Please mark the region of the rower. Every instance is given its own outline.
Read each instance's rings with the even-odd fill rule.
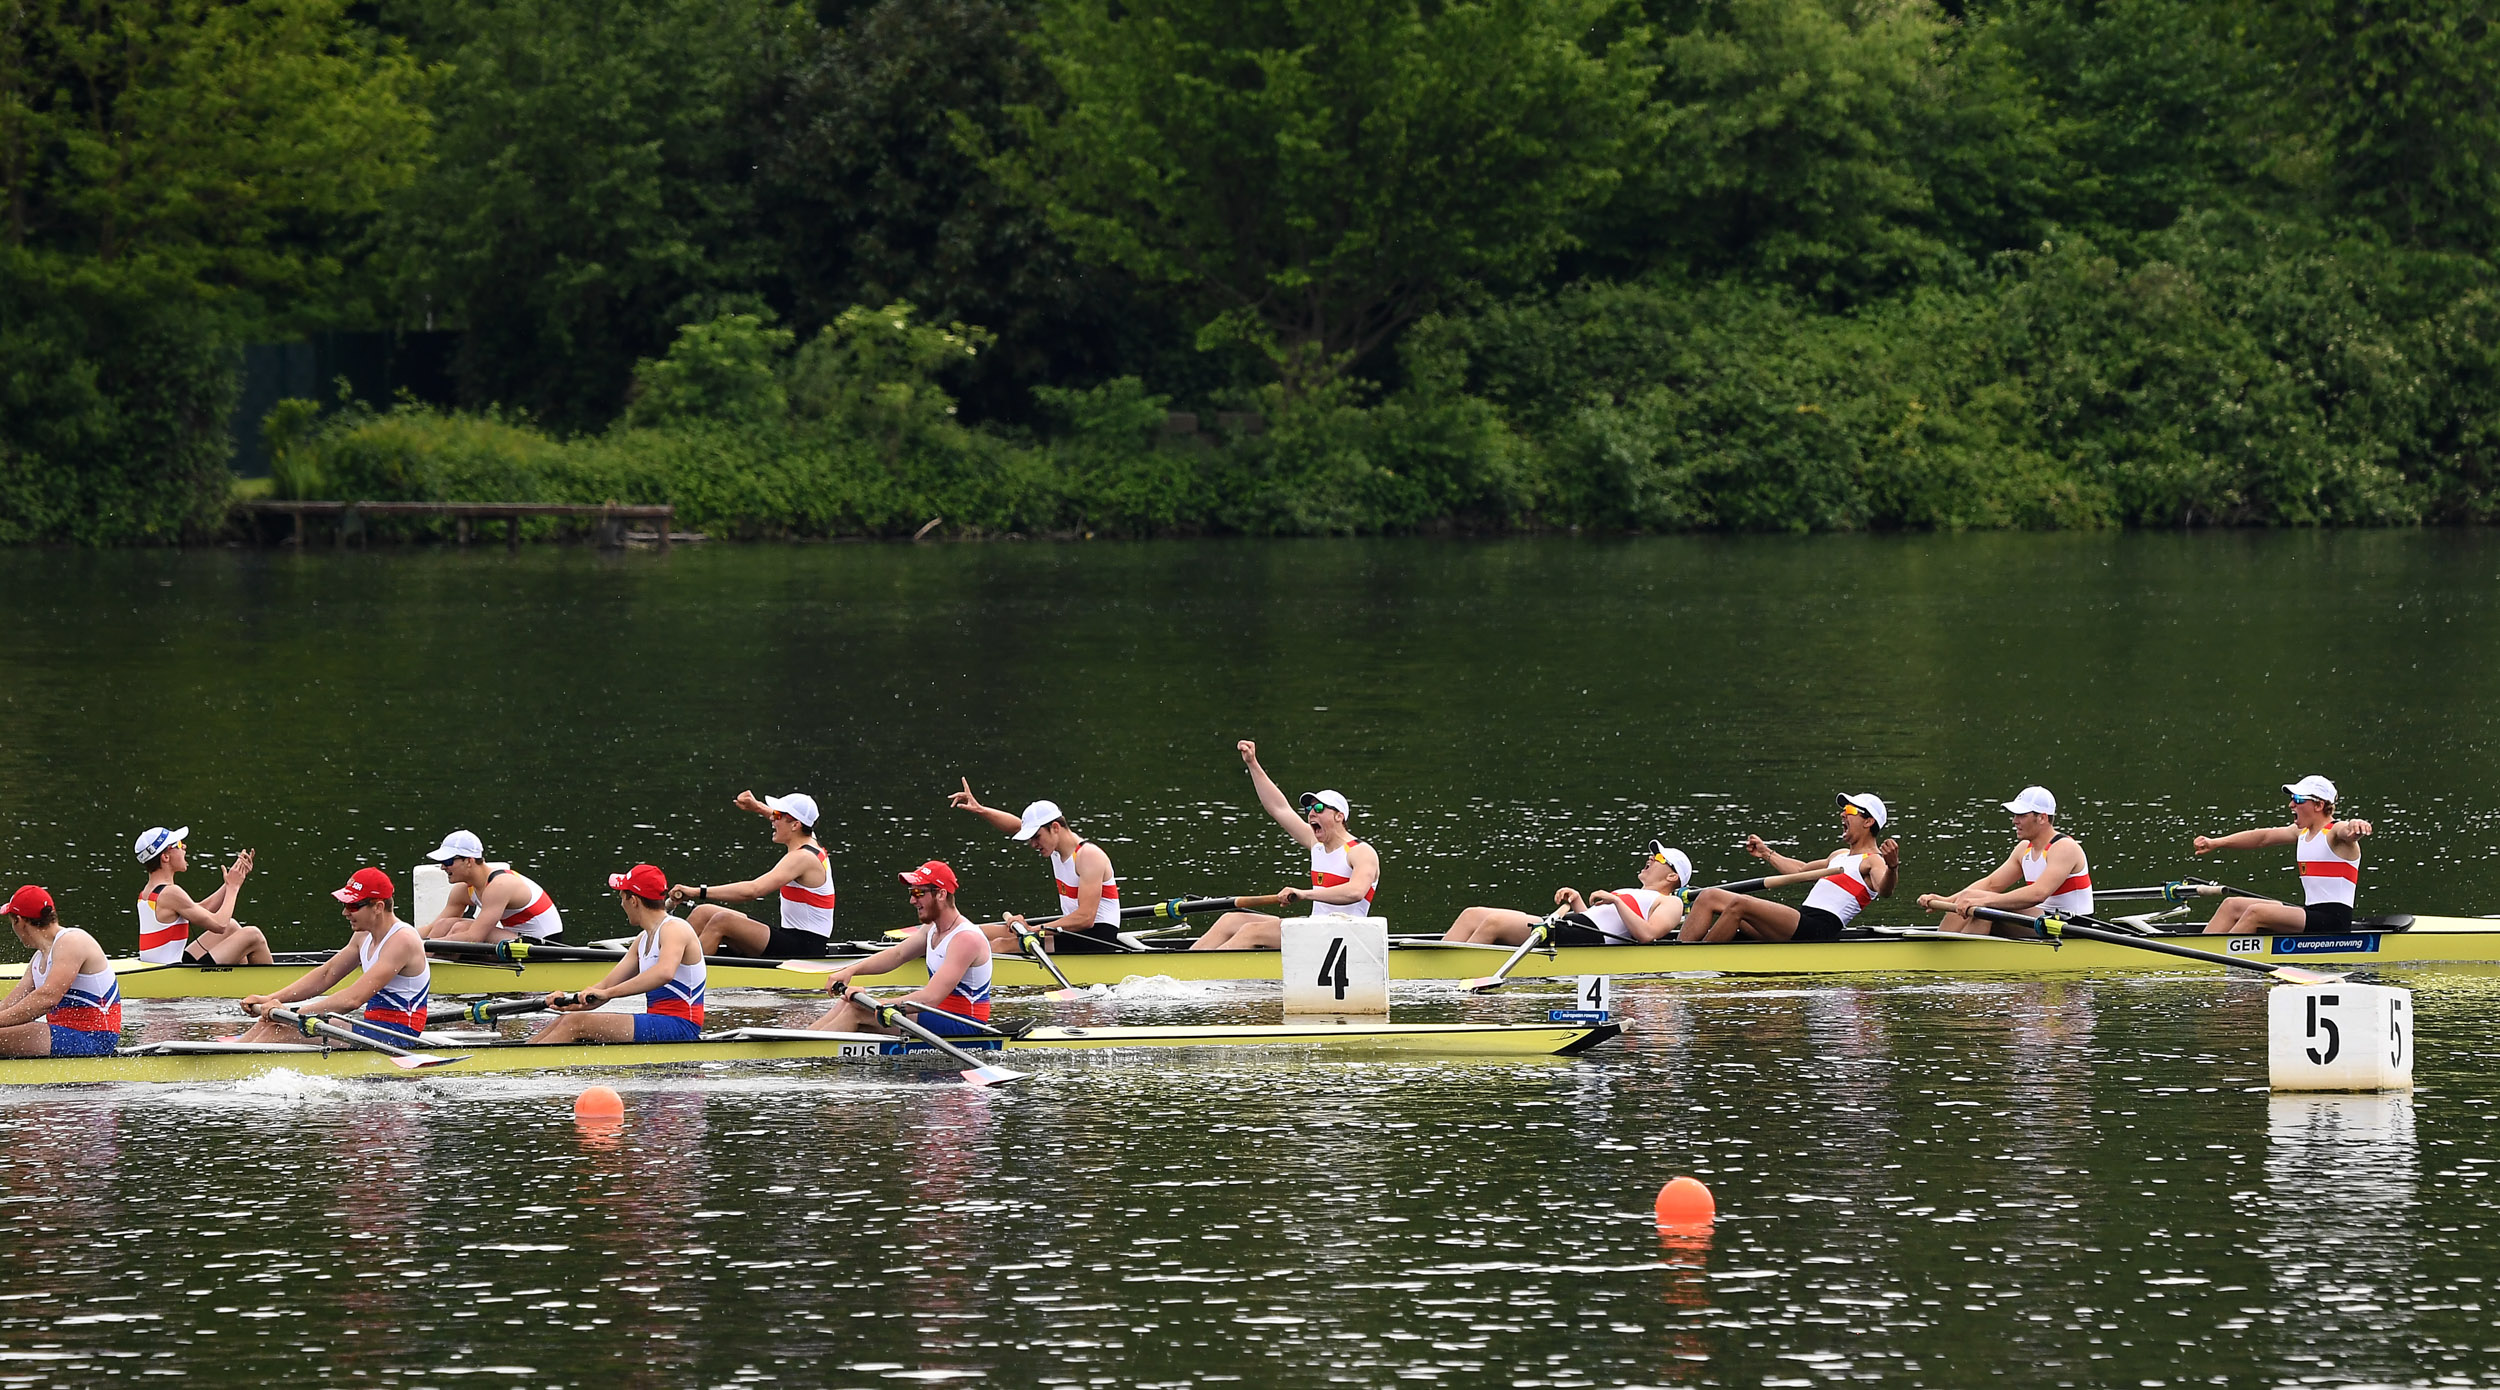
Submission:
[[[381,868],[368,867],[357,870],[332,896],[340,905],[351,934],[348,942],[329,959],[273,994],[250,995],[241,1000],[242,1010],[257,1017],[282,1004],[305,1016],[361,1010],[361,1018],[346,1025],[368,1037],[406,1047],[419,1046],[430,999],[430,968],[420,935],[396,914],[393,882]],[[264,1018],[234,1040],[253,1043],[301,1040],[295,1028]]]
[[[2372,833],[2371,823],[2358,819],[2338,821],[2333,817],[2338,790],[2328,778],[2312,774],[2282,788],[2290,798],[2293,825],[2245,830],[2218,837],[2196,836],[2194,853],[2293,844],[2305,905],[2298,907],[2272,900],[2249,897],[2226,897],[2204,929],[2207,934],[2247,934],[2265,931],[2338,934],[2351,931],[2360,868],[2360,839]]]
[[[224,883],[207,900],[195,900],[175,882],[175,876],[187,868],[187,828],[154,827],[138,836],[133,849],[148,878],[138,900],[139,960],[153,963],[268,964],[274,959],[264,933],[235,921],[241,889],[254,864],[254,852],[246,848],[223,873]],[[201,930],[195,941],[188,934],[194,925]]]
[[[1255,742],[1243,739],[1236,745],[1262,808],[1311,854],[1309,887],[1287,886],[1277,894],[1285,903],[1310,902],[1312,918],[1362,918],[1368,916],[1378,888],[1381,865],[1375,848],[1347,832],[1350,802],[1334,789],[1302,794],[1297,805],[1290,803],[1258,761]],[[1191,947],[1195,950],[1242,949],[1277,949],[1281,939],[1281,920],[1265,914],[1237,911],[1221,915]]]
[[[119,1045],[122,1022],[121,996],[112,966],[100,944],[86,930],[61,927],[53,897],[41,886],[24,885],[1,908],[18,940],[33,952],[20,980],[0,1002],[0,1055],[22,1057],[111,1055]]]
[[[724,885],[679,885],[672,890],[679,898],[697,903],[686,917],[707,954],[729,953],[770,959],[821,959],[831,955],[837,894],[827,852],[814,836],[819,810],[812,797],[804,793],[758,798],[743,790],[734,803],[740,808],[766,816],[772,838],[785,852],[773,868],[755,879]],[[780,901],[780,924],[770,925],[718,905],[777,896]]]
[[[1673,935],[1682,920],[1683,904],[1677,893],[1691,882],[1691,861],[1681,850],[1665,846],[1662,840],[1652,840],[1638,871],[1638,887],[1594,892],[1585,899],[1574,887],[1558,888],[1554,901],[1564,914],[1554,921],[1548,940],[1554,945],[1593,946],[1657,942]],[[1444,941],[1512,946],[1522,944],[1542,919],[1512,909],[1478,906],[1464,910],[1443,937]]]
[[[1839,871],[1815,883],[1801,908],[1715,888],[1702,890],[1692,901],[1678,937],[1682,942],[1724,942],[1736,940],[1816,942],[1837,939],[1850,921],[1877,896],[1889,895],[1897,875],[1898,840],[1876,838],[1889,819],[1886,804],[1871,793],[1837,795],[1844,845],[1822,863],[1838,866]],[[1776,853],[1757,835],[1747,836],[1746,852],[1775,866],[1779,873],[1803,872],[1821,865]]]
[[[579,1043],[669,1043],[698,1041],[705,1016],[706,966],[701,942],[688,923],[666,912],[670,884],[659,869],[646,863],[608,878],[635,933],[630,949],[597,985],[573,995],[549,994],[547,1004],[563,1014],[529,1039],[532,1044]],[[638,994],[646,998],[642,1013],[594,1013],[610,1000]]]
[[[468,830],[454,830],[427,857],[441,866],[453,887],[439,916],[419,929],[421,937],[453,941],[503,942],[519,938],[535,942],[554,942],[562,932],[562,919],[549,894],[532,880],[507,868],[489,868],[480,838]]]
[[[1055,954],[1100,953],[1121,950],[1119,885],[1107,853],[1074,831],[1055,802],[1044,799],[1030,803],[1019,817],[981,804],[964,778],[961,791],[949,795],[950,806],[976,814],[1017,841],[1025,841],[1049,859],[1061,915],[1044,924],[1028,924],[1020,914],[1006,914],[1000,922],[981,926],[993,949],[1023,954],[1018,927],[1041,934],[1044,951]]]
[[[2057,800],[2045,787],[2029,786],[2002,806],[2011,816],[2018,841],[2001,865],[1952,896],[1937,895],[1931,905],[1947,913],[1939,925],[1940,930],[1983,936],[2000,929],[1973,914],[1972,909],[1985,907],[2032,916],[2051,914],[2067,916],[2092,914],[2094,903],[2088,859],[2079,843],[2053,826]],[[2003,928],[2008,934],[2033,935],[2027,928]]]
[[[929,978],[927,984],[886,1002],[899,1006],[916,1006],[915,1021],[941,1036],[959,1037],[983,1034],[991,1017],[992,945],[984,928],[967,920],[957,908],[958,877],[947,863],[932,860],[900,875],[919,924],[894,945],[830,974],[828,987],[839,994],[854,976],[877,977],[925,956]],[[898,1032],[879,1024],[869,1011],[847,999],[808,1025],[812,1030],[838,1032]]]

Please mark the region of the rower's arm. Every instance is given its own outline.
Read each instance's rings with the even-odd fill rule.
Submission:
[[[79,972],[78,967],[64,962],[56,943],[52,971],[41,987],[30,987],[23,977],[4,1005],[0,1003],[0,1027],[12,1027],[39,1019],[58,1005]]]
[[[1248,772],[1252,779],[1254,791],[1263,809],[1306,849],[1317,844],[1317,834],[1311,828],[1307,820],[1285,795],[1256,759],[1255,754],[1244,756]]]
[[[450,886],[443,908],[435,919],[421,926],[420,935],[432,935],[439,929],[447,929],[467,921],[466,912],[476,895],[466,883],[454,882]]]
[[[1662,894],[1661,900],[1648,917],[1628,923],[1626,928],[1634,941],[1646,943],[1660,941],[1673,935],[1679,929],[1685,905],[1679,896]],[[1625,900],[1615,895],[1614,900],[1619,917],[1624,916],[1622,909]]]
[[[301,1012],[343,1012],[359,1008],[375,995],[394,977],[411,972],[411,968],[425,962],[422,940],[412,933],[394,937],[385,948],[377,952],[373,963],[355,979],[337,987],[334,992],[310,1001]]]
[[[355,948],[352,942],[342,948],[327,961],[269,997],[272,1002],[286,1004],[302,1001],[321,995],[356,968]]]
[[[938,1007],[954,990],[971,966],[992,959],[986,935],[977,936],[978,946],[974,946],[975,934],[958,932],[959,945],[951,947],[941,968],[933,972],[928,983],[900,997],[897,1002],[917,1003],[927,1007]]]
[[[682,886],[685,895],[690,901],[735,902],[757,900],[776,894],[784,886],[796,880],[817,859],[800,848],[792,848],[772,870],[757,878],[737,883],[694,886]]]
[[[2357,850],[2359,839],[2372,833],[2371,823],[2366,820],[2353,819],[2331,823],[2329,829],[2330,843],[2348,844]]]
[[[647,969],[639,968],[637,957],[630,950],[595,988],[602,1002],[632,995],[641,995],[671,980],[679,967],[701,957],[699,944],[690,929],[672,918],[662,924],[655,963]]]
[[[2037,881],[2027,884],[2022,882],[2019,858],[2022,847],[2018,845],[1998,868],[1967,886],[1955,899],[1975,906],[1994,907],[2009,911],[2032,907],[2043,901],[2065,876],[2054,858]]]
[[[2215,850],[2237,850],[2293,844],[2297,842],[2299,831],[2293,825],[2245,830],[2218,837],[2197,836],[2194,842],[2194,852],[2201,855]]]

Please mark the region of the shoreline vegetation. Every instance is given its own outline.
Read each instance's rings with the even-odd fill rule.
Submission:
[[[2413,0],[2355,10],[2315,0],[1504,0],[1214,4],[1211,0],[652,0],[624,12],[586,0],[204,0],[124,24],[62,0],[30,0],[1,42],[0,151],[0,542],[174,543],[226,530],[238,344],[326,328],[457,331],[455,402],[286,400],[262,422],[276,498],[673,504],[680,526],[727,538],[996,536],[1309,535],[1540,530],[1767,531],[2454,524],[2500,517],[2500,27],[2487,4]]]

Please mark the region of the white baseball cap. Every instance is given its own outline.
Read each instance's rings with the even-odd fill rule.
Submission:
[[[1888,811],[1883,799],[1870,793],[1836,794],[1836,804],[1844,808],[1855,806],[1869,813],[1875,826],[1880,829],[1887,825]]]
[[[2025,787],[2013,800],[2002,803],[2005,810],[2014,814],[2034,813],[2051,816],[2056,815],[2056,798],[2046,789],[2037,785]]]
[[[1312,805],[1323,805],[1335,810],[1342,816],[1350,816],[1350,804],[1342,794],[1334,790],[1323,790],[1313,793],[1303,793],[1299,801],[1299,806],[1306,814]]]
[[[186,840],[189,832],[188,827],[174,828],[154,827],[138,836],[134,846],[137,859],[141,864],[156,858],[169,846]]]
[[[795,792],[785,796],[777,797],[768,795],[762,799],[768,808],[791,816],[804,826],[812,829],[819,817],[819,809],[816,802],[808,794]]]
[[[2337,788],[2333,782],[2321,775],[2312,774],[2303,777],[2296,782],[2284,784],[2284,791],[2289,795],[2314,799],[2332,804],[2338,800]]]
[[[1054,801],[1038,800],[1024,808],[1019,828],[1012,837],[1019,841],[1028,841],[1042,828],[1051,822],[1064,819],[1063,813]]]
[[[1662,840],[1652,840],[1651,855],[1664,859],[1677,874],[1679,889],[1692,887],[1693,873],[1690,859],[1682,850],[1665,846]]]
[[[462,857],[482,860],[484,856],[482,842],[475,834],[466,830],[456,830],[447,834],[440,845],[426,856],[437,863],[446,862],[456,857]]]

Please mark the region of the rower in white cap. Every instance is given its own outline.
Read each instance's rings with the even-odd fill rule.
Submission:
[[[2314,773],[2282,787],[2290,799],[2293,825],[2245,830],[2218,837],[2196,836],[2194,853],[2292,844],[2304,894],[2304,906],[2250,897],[2226,897],[2205,929],[2208,934],[2245,934],[2269,931],[2288,933],[2341,933],[2350,931],[2357,899],[2361,838],[2373,833],[2370,822],[2361,819],[2335,820],[2334,810],[2338,795],[2334,782]]]
[[[831,938],[835,923],[836,889],[827,853],[813,832],[819,817],[818,805],[805,793],[758,798],[750,791],[741,791],[734,805],[767,818],[772,840],[784,847],[784,854],[771,870],[753,879],[732,884],[676,885],[671,891],[676,899],[695,904],[684,918],[696,934],[706,955],[726,953],[773,959],[822,959],[832,954]],[[724,902],[747,902],[777,896],[780,900],[780,924],[770,925],[719,905]]]
[[[419,927],[422,938],[457,941],[501,942],[521,938],[536,942],[552,942],[562,934],[562,918],[548,893],[532,880],[507,868],[489,868],[480,838],[468,830],[454,830],[427,857],[440,865],[453,887],[438,918]]]
[[[1287,886],[1277,894],[1286,903],[1309,902],[1312,917],[1366,917],[1376,896],[1381,866],[1375,848],[1352,836],[1346,827],[1351,807],[1346,797],[1333,789],[1302,794],[1298,807],[1289,801],[1257,760],[1255,742],[1243,739],[1236,745],[1262,807],[1300,844],[1311,852],[1310,886]],[[1277,949],[1281,940],[1281,919],[1260,913],[1239,911],[1223,914],[1192,946],[1193,950],[1242,949]]]
[[[1973,908],[1991,908],[2033,916],[2049,913],[2089,915],[2095,908],[2088,859],[2079,842],[2055,828],[2056,798],[2044,787],[2030,785],[2001,806],[2010,814],[2018,841],[2000,866],[1955,894],[1922,897],[1923,906],[1945,913],[1940,930],[1985,936],[2000,928],[1973,915]],[[2030,936],[2028,928],[2004,927],[2003,934]]]
[[[1682,921],[1683,904],[1677,893],[1691,883],[1691,861],[1683,852],[1652,839],[1643,856],[1634,888],[1595,891],[1584,898],[1574,887],[1558,888],[1553,899],[1561,913],[1549,940],[1556,945],[1607,945],[1657,942],[1673,935]],[[1504,908],[1480,906],[1464,909],[1444,936],[1445,941],[1515,946],[1524,942],[1541,919],[1528,913]]]
[[[1811,862],[1780,855],[1757,835],[1747,835],[1746,852],[1773,865],[1780,874],[1802,872],[1829,864],[1840,870],[1815,882],[1800,908],[1713,887],[1700,892],[1689,906],[1678,939],[1685,942],[1722,942],[1738,940],[1815,942],[1837,939],[1852,919],[1877,896],[1889,895],[1898,871],[1898,842],[1876,835],[1888,822],[1888,809],[1882,799],[1870,793],[1837,794],[1844,845],[1824,861]]]
[[[994,950],[1022,954],[1018,927],[1041,933],[1044,950],[1053,954],[1119,951],[1120,900],[1117,877],[1106,851],[1075,833],[1054,801],[1035,800],[1019,816],[981,805],[966,778],[960,791],[949,795],[949,806],[975,814],[1016,840],[1026,842],[1049,859],[1061,914],[1047,923],[1029,925],[1022,916],[1007,913],[999,923],[980,924]]]
[[[263,932],[235,921],[243,884],[255,864],[253,850],[243,849],[223,874],[224,883],[205,900],[195,900],[174,880],[187,866],[187,828],[154,827],[138,836],[133,849],[148,878],[138,900],[138,958],[153,963],[269,964],[274,958]],[[195,940],[189,933],[194,926],[201,932]]]

